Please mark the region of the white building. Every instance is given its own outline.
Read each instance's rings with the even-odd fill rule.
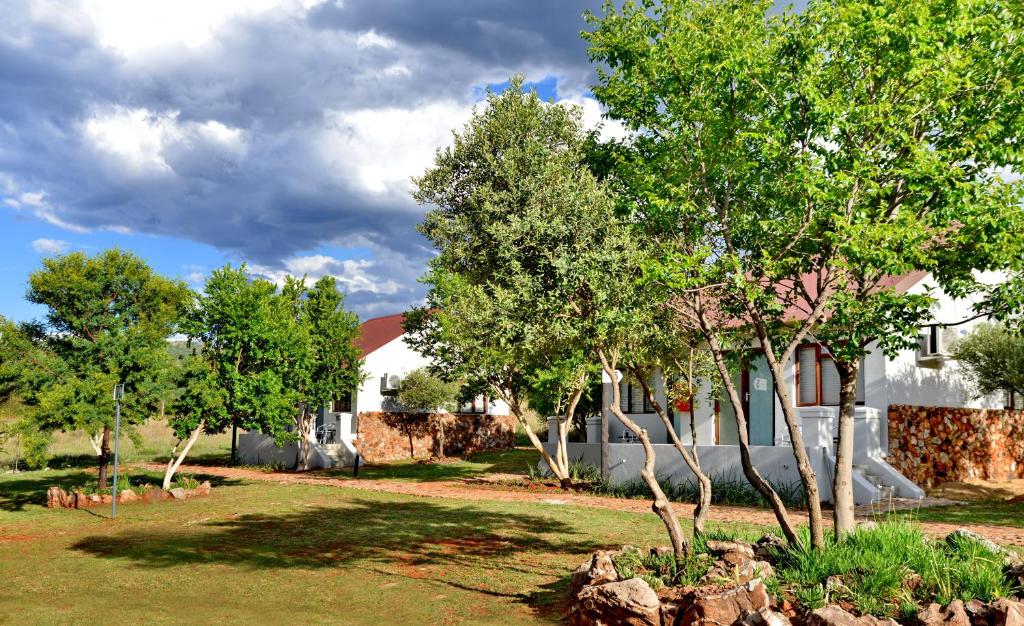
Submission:
[[[947,355],[952,342],[982,320],[959,323],[973,317],[972,300],[954,300],[936,288],[929,274],[919,273],[893,280],[890,287],[904,293],[931,293],[935,300],[933,325],[923,327],[920,348],[903,351],[891,359],[870,347],[860,372],[855,425],[855,496],[859,504],[894,496],[917,498],[924,492],[885,462],[888,445],[887,413],[890,405],[1003,408],[1003,397],[971,398],[968,384],[957,363]],[[802,418],[801,432],[818,476],[823,497],[830,497],[840,378],[825,346],[810,341],[799,349],[786,367],[786,383]],[[748,365],[736,377],[748,422],[748,433],[754,463],[765,476],[778,483],[794,483],[799,480],[781,405],[776,395],[765,357],[752,350]],[[710,475],[742,477],[738,451],[738,435],[730,401],[713,398],[710,385],[706,383],[693,407],[702,466]],[[680,481],[693,477],[679,454],[671,447],[667,429],[646,400],[640,386],[623,382],[620,376],[621,409],[647,431],[657,450],[657,473]],[[632,445],[629,430],[606,408],[612,450],[609,464],[612,480],[635,480],[644,461],[642,446]],[[599,419],[588,421],[587,444],[570,444],[570,457],[600,463]],[[682,442],[691,443],[689,410],[681,411],[672,406],[673,426]],[[666,406],[664,382],[658,375],[652,381],[659,404]],[[611,380],[604,378],[604,403],[607,407],[612,397]]]

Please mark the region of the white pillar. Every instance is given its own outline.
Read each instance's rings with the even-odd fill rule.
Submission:
[[[548,432],[548,443],[558,443],[558,428],[559,418],[556,416],[550,416],[547,418]]]
[[[854,459],[860,463],[868,457],[883,458],[882,435],[883,421],[879,410],[873,407],[859,406],[855,408],[854,431]]]

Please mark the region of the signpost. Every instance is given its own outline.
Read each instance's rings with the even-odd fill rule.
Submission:
[[[115,402],[115,431],[114,454],[113,482],[112,493],[112,519],[116,518],[117,496],[119,453],[119,434],[120,412],[120,405],[124,395],[124,384],[120,383],[114,386],[113,394],[113,398]]]

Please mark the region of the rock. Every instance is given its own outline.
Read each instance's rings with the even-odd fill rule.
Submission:
[[[654,547],[650,549],[650,556],[656,557],[674,556],[674,551],[671,546],[662,546],[660,547]]]
[[[628,580],[584,587],[579,594],[569,616],[569,624],[573,626],[661,626],[661,605],[657,595],[646,582],[638,578]]]
[[[47,508],[68,508],[72,507],[72,497],[59,486],[52,486],[48,488],[47,495]]]
[[[743,555],[752,560],[755,556],[753,547],[746,543],[730,541],[716,541],[712,540],[706,542],[708,552],[714,555],[719,556],[728,553],[738,553]]]
[[[1001,555],[1004,551],[1003,548],[981,535],[965,528],[960,528],[946,535],[946,542],[953,545],[958,538],[969,538],[979,543],[991,551]]]
[[[584,587],[600,585],[618,581],[619,577],[612,560],[612,552],[606,551],[597,551],[590,560],[580,565],[572,574],[570,588],[570,598],[575,600],[580,592]]]
[[[723,560],[715,561],[701,580],[701,584],[726,584],[731,585],[744,584],[758,578],[764,579],[774,576],[774,569],[769,562],[749,559],[739,564],[729,563]]]
[[[185,489],[178,487],[170,490],[169,489],[170,493],[174,499],[182,500],[186,498],[187,496]]]
[[[206,496],[210,495],[212,488],[210,481],[205,481],[196,488],[196,493],[200,496]]]
[[[135,501],[139,499],[138,495],[131,489],[128,489],[118,492],[118,502],[128,502]]]
[[[969,617],[973,626],[988,626],[993,620],[995,611],[992,607],[978,599],[971,599],[965,606],[965,610]]]
[[[100,501],[104,504],[111,504],[113,501],[113,496],[110,494],[103,494]]]
[[[743,626],[792,626],[791,622],[787,616],[780,612],[776,612],[766,608],[755,611],[749,612],[741,618],[740,624]]]
[[[732,624],[748,613],[767,609],[770,603],[766,589],[761,580],[756,579],[741,585],[724,590],[714,589],[706,589],[695,592],[691,603],[676,622],[676,626],[689,626],[695,624],[716,624],[727,625]]]
[[[864,616],[858,617],[851,614],[836,605],[831,605],[812,611],[807,617],[805,626],[899,626],[895,620],[889,619],[882,619],[871,616]]]
[[[964,603],[958,599],[953,601],[944,609],[937,603],[932,603],[918,613],[917,618],[923,626],[971,626],[971,620],[966,611]]]
[[[995,601],[990,604],[993,613],[990,617],[992,626],[1024,626],[1024,603],[1017,601],[1002,598]]]
[[[756,558],[760,560],[770,560],[774,558],[777,553],[785,550],[788,546],[785,540],[775,535],[767,534],[762,537],[754,544],[753,548]]]

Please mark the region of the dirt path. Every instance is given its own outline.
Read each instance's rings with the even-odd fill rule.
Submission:
[[[307,484],[392,493],[413,496],[473,501],[526,502],[567,505],[641,513],[650,512],[649,501],[613,498],[573,493],[536,493],[513,489],[501,489],[499,485],[481,486],[462,481],[415,482],[411,481],[343,478],[329,477],[312,473],[269,472],[223,467],[184,465],[180,468],[181,473],[204,474],[228,478],[291,484]],[[745,523],[759,525],[775,525],[775,518],[771,511],[738,507],[715,506],[710,513],[713,521]],[[1024,529],[1002,526],[974,524],[966,527],[1004,545],[1024,546]],[[962,526],[954,524],[929,522],[920,522],[927,533],[934,536],[943,536]],[[673,506],[681,517],[691,517],[694,505],[674,502]],[[159,464],[143,463],[136,466],[161,471],[166,468]]]

